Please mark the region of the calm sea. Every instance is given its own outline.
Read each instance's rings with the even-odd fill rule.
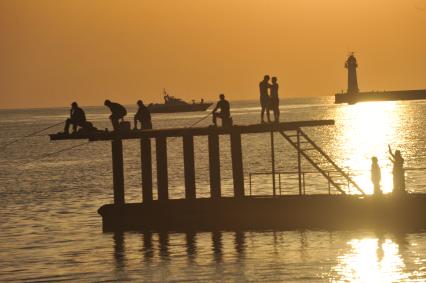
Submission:
[[[370,230],[332,231],[321,230],[220,232],[210,233],[102,233],[101,219],[96,210],[102,205],[112,201],[111,150],[109,142],[94,142],[41,159],[44,155],[84,143],[80,141],[50,142],[46,134],[62,131],[60,125],[34,137],[26,138],[0,150],[0,281],[117,281],[128,280],[154,282],[169,281],[267,281],[354,281],[367,282],[426,281],[426,234],[421,231],[408,233]],[[336,119],[336,126],[306,128],[306,132],[342,167],[350,173],[366,192],[372,192],[369,174],[371,156],[378,156],[383,176],[382,188],[385,193],[391,191],[391,167],[387,152],[388,145],[401,150],[406,162],[407,189],[412,192],[425,192],[426,173],[426,101],[365,103],[354,105],[334,105],[331,97],[319,98],[283,100],[281,108],[282,121],[322,119]],[[0,146],[28,134],[65,120],[69,112],[67,108],[0,110]],[[249,185],[251,180],[251,194],[272,194],[270,147],[269,135],[243,135],[243,148],[246,194],[250,194]],[[140,150],[138,140],[124,141],[126,202],[141,202]],[[184,196],[182,140],[170,139],[168,143],[170,196],[179,199]],[[195,138],[197,196],[209,196],[207,139],[203,137]],[[207,112],[174,114],[153,114],[153,123],[155,128],[186,127],[203,118]],[[232,102],[232,114],[235,124],[246,124],[259,122],[259,108],[257,101]],[[289,145],[277,135],[275,139],[277,171],[294,172],[296,168],[296,155]],[[229,139],[221,137],[221,170],[224,195],[232,195],[232,174],[229,156]],[[108,112],[104,107],[85,107],[88,119],[101,129],[109,127]],[[317,173],[307,173],[306,178],[306,193],[328,193],[328,184]],[[296,174],[281,175],[281,194],[294,194],[298,191]],[[209,117],[197,125],[204,126],[212,122]],[[309,172],[313,169],[305,162],[302,170]],[[128,107],[130,116],[135,112],[135,107]]]

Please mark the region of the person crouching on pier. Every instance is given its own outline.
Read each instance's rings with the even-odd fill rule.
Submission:
[[[214,125],[217,126],[217,118],[223,119],[222,120],[222,126],[227,126],[231,124],[230,109],[230,105],[228,101],[225,98],[224,94],[220,94],[220,99],[215,107],[212,112],[213,120]],[[221,110],[218,114],[217,110],[219,109]]]
[[[381,172],[380,165],[379,167],[377,156],[376,158],[375,156],[371,158],[372,162],[371,167],[371,178],[374,188],[374,195],[378,195],[382,194],[382,192],[380,188],[381,176]]]
[[[270,108],[272,109],[274,117],[274,122],[278,123],[279,121],[280,112],[279,107],[279,103],[278,90],[279,86],[277,82],[277,78],[276,77],[272,77],[272,83],[270,86]]]
[[[76,102],[71,103],[70,117],[65,122],[64,132],[65,134],[69,134],[69,128],[71,124],[73,127],[73,133],[77,132],[78,127],[84,127],[86,123],[86,121],[85,112],[80,108]]]
[[[111,114],[109,118],[111,120],[112,124],[114,130],[119,130],[119,125],[120,119],[122,119],[127,115],[127,111],[124,106],[120,105],[122,104],[112,102],[109,100],[105,100],[104,105],[108,107],[111,111]]]
[[[138,110],[134,117],[134,128],[136,131],[138,121],[139,121],[141,125],[141,129],[152,129],[152,125],[151,116],[149,109],[143,104],[143,101],[139,100],[137,101],[138,109]]]

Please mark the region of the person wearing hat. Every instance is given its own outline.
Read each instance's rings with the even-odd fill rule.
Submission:
[[[152,129],[152,125],[151,116],[149,109],[145,106],[142,100],[137,100],[138,110],[134,117],[134,129],[137,129],[137,125],[138,121],[139,121],[141,125],[141,129]]]
[[[70,117],[65,122],[64,132],[65,134],[69,134],[69,128],[71,124],[73,127],[73,133],[77,132],[78,127],[84,127],[86,123],[86,121],[85,112],[80,108],[76,102],[71,103]]]

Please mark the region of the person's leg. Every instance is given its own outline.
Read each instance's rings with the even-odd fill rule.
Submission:
[[[217,117],[218,113],[213,113],[212,116],[212,121],[215,126],[217,126]]]
[[[266,111],[267,119],[268,122],[271,122],[270,115],[270,111],[271,107],[269,102],[266,107]]]
[[[118,130],[119,128],[119,118],[121,118],[113,115],[111,115],[110,118],[113,128],[113,130]]]
[[[137,129],[137,122],[138,118],[136,114],[134,117],[134,129]]]
[[[69,134],[69,129],[71,121],[72,120],[68,118],[65,122],[64,133]]]
[[[262,104],[261,106],[261,123],[264,123],[264,118],[265,108]]]

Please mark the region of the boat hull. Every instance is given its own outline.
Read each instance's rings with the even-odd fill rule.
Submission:
[[[338,104],[343,103],[354,104],[358,102],[379,101],[388,101],[411,100],[421,100],[426,99],[426,89],[422,90],[411,90],[397,91],[375,92],[362,92],[354,94],[343,93],[335,94],[335,103]]]
[[[185,104],[179,105],[157,104],[152,104],[148,106],[148,110],[149,109],[151,113],[168,113],[189,112],[203,111],[207,110],[212,104],[213,103],[199,103],[197,104]]]

